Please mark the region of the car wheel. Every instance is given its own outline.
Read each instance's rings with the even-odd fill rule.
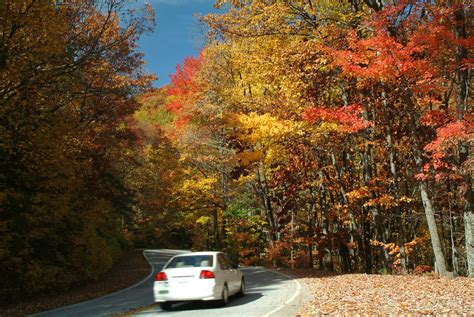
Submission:
[[[162,302],[160,303],[159,304],[160,308],[164,311],[167,311],[171,309],[172,305],[172,303],[168,302]]]
[[[245,282],[243,277],[242,276],[240,288],[237,294],[238,297],[240,297],[244,296],[245,292]]]
[[[222,307],[226,306],[228,304],[229,298],[229,293],[227,285],[225,283],[222,293],[222,295],[220,303]]]

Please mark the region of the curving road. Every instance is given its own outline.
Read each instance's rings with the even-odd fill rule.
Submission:
[[[212,303],[202,302],[185,303],[174,305],[171,311],[164,312],[157,306],[134,314],[133,316],[147,317],[156,316],[201,316],[205,317],[216,316],[261,316],[265,317],[272,316],[295,316],[301,304],[309,299],[305,286],[290,277],[277,272],[261,268],[249,267],[242,269],[246,279],[246,295],[241,298],[231,298],[227,307],[218,307]],[[154,278],[154,273],[159,271],[170,257],[183,252],[179,250],[147,250],[143,253],[153,268],[149,276],[142,281],[126,289],[92,300],[33,315],[38,317],[81,316],[111,316],[137,308],[150,305],[154,303],[152,291]]]

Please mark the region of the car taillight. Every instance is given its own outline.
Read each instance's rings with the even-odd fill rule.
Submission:
[[[202,270],[200,274],[200,279],[208,279],[215,278],[215,276],[213,272],[208,270]]]
[[[160,272],[156,275],[155,280],[156,281],[166,281],[168,280],[167,277],[166,273],[164,272]]]

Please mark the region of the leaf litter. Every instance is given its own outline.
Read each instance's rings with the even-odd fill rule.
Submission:
[[[403,315],[410,316],[431,315],[454,316],[474,316],[474,278],[460,277],[450,280],[433,274],[427,275],[383,275],[351,274],[337,275],[299,270],[293,272],[307,285],[311,292],[313,297],[300,311],[299,316],[344,315],[381,315],[398,316]]]

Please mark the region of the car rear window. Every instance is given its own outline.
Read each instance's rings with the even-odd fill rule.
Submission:
[[[178,256],[172,259],[168,265],[167,264],[166,269],[173,268],[199,267],[212,267],[213,265],[213,256],[211,255],[195,255],[191,256]]]

